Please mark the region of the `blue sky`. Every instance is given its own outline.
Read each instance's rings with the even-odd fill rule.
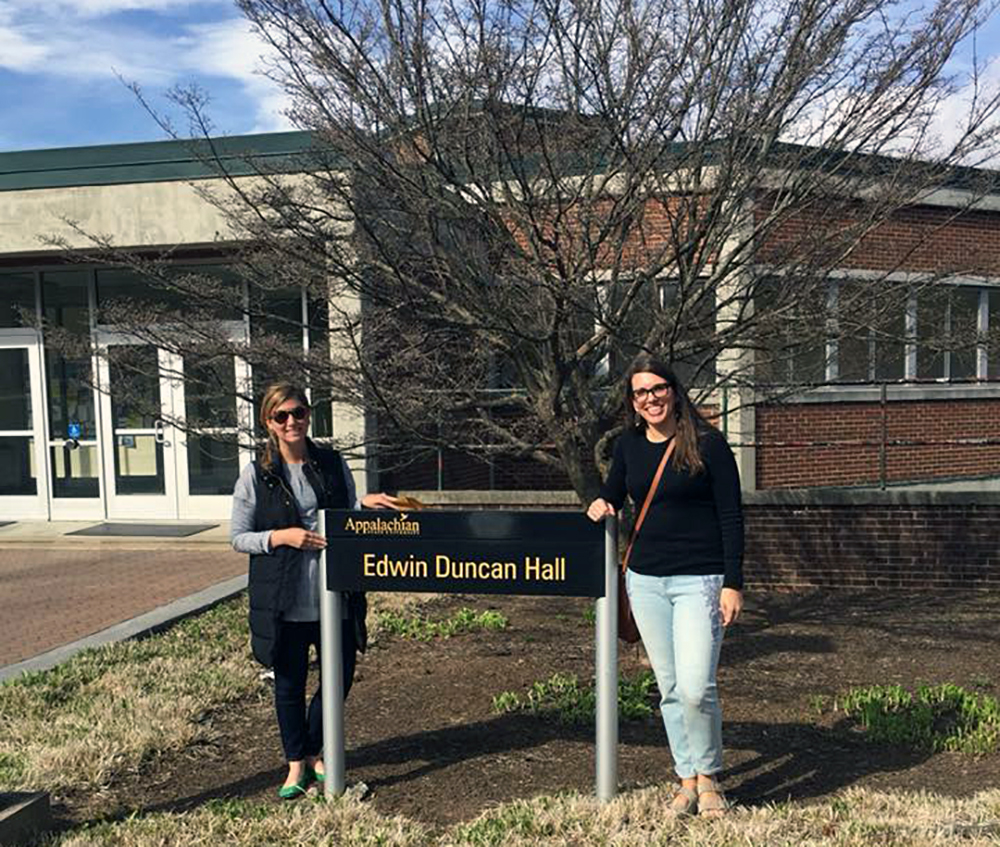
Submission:
[[[210,114],[220,135],[291,129],[282,112],[286,102],[279,90],[257,72],[264,47],[229,0],[0,0],[0,151],[158,140],[165,135],[119,78],[138,83],[154,106],[162,110],[170,108],[164,93],[174,85],[196,83],[211,96]],[[1000,15],[994,16],[978,39],[981,60],[1000,53]],[[939,133],[946,138],[960,109],[957,102],[941,111]],[[1000,62],[990,63],[990,81],[1000,82]],[[967,61],[970,53],[966,50],[956,63],[957,69]]]
[[[233,134],[290,129],[290,125],[281,113],[285,100],[272,84],[256,72],[264,49],[230,0],[33,0],[0,0],[0,150],[9,150],[159,140],[166,136],[119,78],[138,83],[156,108],[165,110],[171,107],[164,95],[174,85],[196,82],[211,95],[210,113],[220,133]]]

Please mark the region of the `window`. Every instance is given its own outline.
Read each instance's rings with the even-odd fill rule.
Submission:
[[[975,379],[978,375],[978,348],[982,341],[979,329],[979,315],[983,306],[982,289],[970,286],[942,286],[926,287],[917,293],[916,319],[917,369],[916,376],[920,379]]]
[[[953,291],[949,301],[950,308],[948,325],[949,339],[949,379],[975,379],[977,375],[977,352],[979,340],[978,319],[980,308],[980,289],[971,287],[958,287]]]
[[[33,272],[25,273],[0,273],[0,328],[21,328],[30,324],[30,320],[26,325],[25,318],[35,316],[35,285]]]
[[[242,318],[242,279],[232,268],[224,264],[170,265],[162,269],[163,280],[128,267],[97,270],[97,292],[100,323],[128,325],[130,319],[136,319],[136,306],[146,310],[157,320],[170,321],[172,313],[196,320],[238,320]]]
[[[837,370],[837,380],[845,382],[854,382],[902,380],[905,375],[905,324],[907,293],[903,288],[895,288],[882,282],[841,281],[836,284]]]
[[[716,316],[714,289],[696,284],[683,291],[679,280],[649,280],[641,286],[625,315],[618,325],[612,327],[613,335],[608,360],[610,375],[615,380],[628,369],[636,355],[644,351],[665,359],[685,386],[705,386],[714,383],[716,376],[715,322]],[[604,321],[611,323],[629,290],[632,280],[623,280],[613,286],[607,286],[603,299],[605,308]]]
[[[130,269],[115,268],[115,269],[98,270],[96,274],[99,321],[104,324],[128,323],[130,318],[134,319],[138,316],[135,311],[137,306],[145,307],[158,313],[184,309],[184,300],[177,292],[158,285],[137,271]]]
[[[186,353],[183,364],[185,379],[185,416],[187,423],[197,429],[197,433],[187,433],[188,484],[191,495],[222,495],[231,493],[239,472],[239,450],[235,392],[236,386],[234,357],[230,354],[198,356]]]
[[[754,288],[755,314],[757,332],[756,349],[756,377],[764,384],[778,385],[820,383],[826,380],[828,320],[829,315],[826,297],[798,297],[795,290],[800,281],[781,277],[772,277],[758,281]]]
[[[0,349],[0,430],[3,434],[0,438],[0,496],[15,495],[32,495],[37,493],[37,483],[34,470],[34,448],[30,374],[27,350],[22,348]]]
[[[318,438],[333,437],[332,401],[336,398],[331,397],[330,380],[333,364],[331,358],[329,300],[323,296],[307,296],[309,351],[312,413],[311,420],[312,436]]]
[[[987,355],[987,376],[991,379],[1000,379],[1000,289],[990,289],[988,293],[988,325],[986,329],[988,350]]]
[[[980,372],[980,350],[986,354],[988,376],[1000,376],[1000,333],[986,331],[1000,323],[1000,292],[979,287],[930,284],[915,293],[902,285],[885,281],[842,280],[831,283],[831,294],[825,306],[798,295],[780,277],[759,282],[755,295],[758,324],[757,376],[762,383],[803,384],[822,382],[824,373],[843,383],[895,381],[906,379],[970,380],[987,375]],[[915,354],[915,372],[907,365],[908,349]]]
[[[243,320],[243,279],[235,269],[225,264],[207,264],[203,265],[172,265],[166,271],[166,276],[176,288],[170,289],[166,294],[173,301],[179,301],[186,312],[195,311],[199,318],[225,320]]]

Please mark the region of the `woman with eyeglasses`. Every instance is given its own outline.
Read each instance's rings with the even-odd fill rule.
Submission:
[[[634,616],[661,693],[660,708],[679,783],[667,813],[674,815],[722,816],[728,807],[717,777],[722,769],[721,710],[716,687],[716,673],[724,629],[738,619],[743,605],[742,590],[743,527],[740,482],[734,456],[723,435],[703,418],[670,368],[653,357],[640,356],[625,378],[625,409],[628,428],[616,441],[608,477],[586,514],[595,522],[618,513],[629,495],[638,508],[646,498],[661,460],[671,451],[633,547],[625,580]]]
[[[306,688],[310,644],[320,651],[319,551],[326,547],[326,539],[317,532],[319,508],[357,508],[355,485],[345,462],[337,451],[317,445],[307,437],[311,414],[304,389],[283,381],[267,387],[261,403],[260,421],[268,436],[258,459],[244,468],[234,490],[231,529],[232,548],[250,556],[248,584],[252,654],[265,666],[273,669],[276,715],[288,767],[287,779],[277,792],[283,800],[303,796],[312,781],[323,781],[321,692],[319,688],[306,708]],[[364,594],[346,596],[342,635],[345,698],[352,684],[357,650],[364,650],[366,637]],[[396,508],[395,498],[380,493],[366,495],[361,502],[364,508]]]

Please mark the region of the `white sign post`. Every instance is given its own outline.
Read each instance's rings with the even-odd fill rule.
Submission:
[[[346,784],[344,713],[344,689],[342,643],[343,602],[341,592],[327,590],[327,548],[322,548],[319,559],[321,587],[320,600],[322,720],[323,727],[325,780],[323,784],[324,794],[328,796],[338,796],[344,793]],[[318,518],[318,531],[321,536],[326,536],[326,513],[319,509]]]

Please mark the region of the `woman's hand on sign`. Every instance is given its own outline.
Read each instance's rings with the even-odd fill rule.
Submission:
[[[730,588],[723,588],[720,595],[719,604],[724,626],[728,626],[737,620],[741,612],[743,604],[742,592],[736,589]]]
[[[602,498],[597,498],[591,503],[586,512],[587,516],[593,521],[598,522],[609,516],[614,517],[616,513],[614,507]]]
[[[379,509],[386,508],[391,509],[402,510],[406,507],[395,498],[385,493],[380,492],[378,493],[371,493],[364,496],[361,502],[362,507],[368,509]]]
[[[324,549],[327,545],[325,537],[315,532],[299,527],[286,528],[271,531],[270,542],[272,549],[281,546],[290,546],[299,550]]]

